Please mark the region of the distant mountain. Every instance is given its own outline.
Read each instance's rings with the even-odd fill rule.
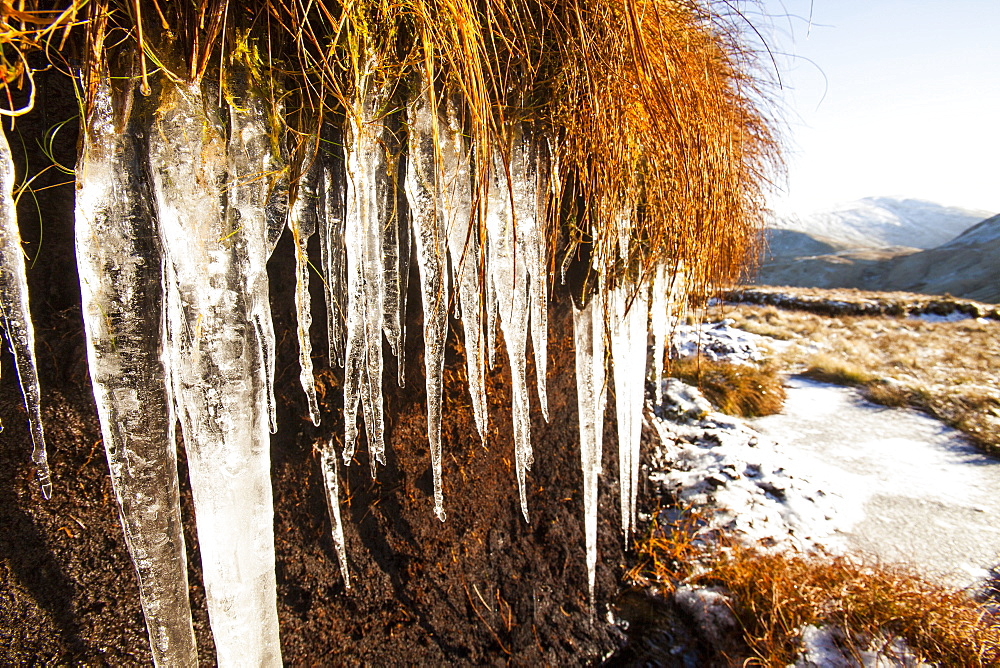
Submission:
[[[854,288],[883,291],[898,290],[928,294],[948,294],[990,303],[1000,303],[1000,214],[974,225],[958,236],[935,248],[920,251],[912,249],[856,249],[805,257],[777,257],[763,264],[757,284],[829,288]]]
[[[834,246],[836,250],[866,248],[905,247],[921,249],[934,248],[951,240],[973,225],[996,213],[945,206],[921,200],[874,197],[860,200],[804,216],[788,216],[775,218],[769,226],[775,232],[779,230],[803,233],[819,241]],[[787,257],[791,255],[779,241],[772,237],[772,256]]]

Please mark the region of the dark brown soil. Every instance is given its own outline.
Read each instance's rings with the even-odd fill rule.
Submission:
[[[394,386],[395,364],[387,358],[385,381],[389,461],[373,482],[363,446],[355,465],[342,471],[345,528],[353,588],[345,592],[333,548],[314,443],[318,437],[342,433],[340,372],[318,365],[324,425],[318,430],[307,421],[295,357],[287,247],[279,246],[273,270],[273,305],[279,333],[280,432],[271,439],[279,613],[283,656],[288,664],[570,664],[595,662],[618,647],[617,634],[605,621],[608,601],[616,594],[625,561],[618,521],[613,401],[609,402],[602,487],[596,621],[592,622],[588,611],[572,343],[568,299],[556,295],[551,306],[548,383],[551,420],[547,424],[536,409],[531,427],[536,462],[529,476],[530,525],[520,517],[514,473],[509,381],[504,353],[488,380],[490,421],[487,447],[481,446],[472,419],[459,344],[460,325],[453,320],[445,379],[443,447],[447,523],[441,524],[433,514],[423,386],[419,309],[411,306],[406,388]],[[40,199],[45,238],[31,276],[49,454],[54,476],[54,498],[43,501],[29,460],[30,442],[10,355],[3,353],[0,410],[5,429],[0,436],[0,664],[142,664],[150,659],[134,573],[122,539],[86,368],[72,250],[72,185],[45,190]],[[212,663],[214,654],[201,581],[193,514],[181,447],[181,471],[196,630],[202,662]],[[50,117],[18,125],[21,133],[41,132],[60,121],[58,99],[49,103]],[[21,228],[37,250],[38,217],[26,212]],[[65,164],[73,164],[74,141],[69,128],[59,149]],[[50,171],[53,184],[73,178]],[[63,90],[63,111],[73,113]]]

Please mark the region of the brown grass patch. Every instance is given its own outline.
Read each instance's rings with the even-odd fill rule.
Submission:
[[[699,521],[696,514],[690,514],[669,531],[653,526],[648,536],[635,545],[640,562],[625,578],[643,585],[657,584],[663,591],[672,592],[681,581],[694,585],[723,587],[727,592],[750,656],[732,656],[733,643],[729,643],[722,664],[784,667],[794,660],[800,645],[802,627],[809,625],[830,625],[842,633],[847,649],[860,662],[861,652],[877,639],[880,644],[902,637],[920,660],[937,662],[944,666],[991,666],[1000,661],[1000,620],[967,594],[928,581],[906,566],[869,564],[856,557],[767,553],[732,545],[711,552],[692,540]],[[719,646],[710,649],[721,653]]]
[[[692,385],[698,386],[708,400],[722,412],[740,417],[756,417],[774,414],[781,411],[785,398],[785,392],[779,367],[771,364],[734,364],[695,358],[685,358],[671,361],[670,375]]]
[[[788,311],[769,306],[720,306],[709,318],[734,318],[737,327],[775,339],[769,347],[772,363],[793,373],[804,373],[819,380],[859,386],[870,400],[889,406],[909,406],[926,412],[961,431],[985,451],[1000,455],[1000,347],[1000,321],[971,319],[955,322],[929,322],[917,319],[882,316],[827,316],[801,311]]]

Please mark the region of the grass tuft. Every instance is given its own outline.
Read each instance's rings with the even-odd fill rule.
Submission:
[[[757,417],[779,413],[783,407],[785,396],[783,377],[778,367],[772,364],[736,364],[693,358],[684,358],[671,361],[670,375],[692,385],[698,386],[707,399],[722,412],[739,417]]]

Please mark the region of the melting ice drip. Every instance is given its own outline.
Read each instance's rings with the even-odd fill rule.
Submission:
[[[277,665],[281,662],[276,611],[269,433],[276,429],[274,390],[275,345],[265,266],[285,226],[294,239],[301,377],[313,423],[320,423],[309,341],[308,240],[319,234],[331,362],[345,367],[343,451],[337,454],[333,438],[318,444],[335,545],[346,587],[350,582],[340,510],[338,457],[349,463],[355,458],[359,406],[364,420],[372,472],[385,461],[382,335],[396,356],[402,383],[406,283],[412,237],[424,314],[425,375],[435,514],[445,520],[441,442],[443,369],[449,305],[462,321],[472,408],[477,431],[486,440],[485,366],[494,364],[495,327],[501,328],[511,369],[516,473],[523,515],[528,518],[526,475],[532,464],[527,368],[528,338],[534,351],[539,406],[546,420],[547,262],[543,225],[552,196],[558,197],[559,173],[548,140],[515,125],[486,160],[472,161],[473,152],[456,99],[418,90],[403,111],[407,131],[404,188],[410,220],[399,216],[397,174],[402,148],[388,108],[389,92],[377,81],[372,61],[348,103],[342,137],[326,126],[309,139],[299,160],[301,176],[288,198],[288,170],[272,145],[264,99],[234,79],[225,115],[212,110],[218,90],[168,82],[150,102],[100,81],[77,170],[77,244],[91,374],[126,541],[136,566],[155,663],[196,665],[178,496],[174,425],[179,418],[187,451],[211,621],[220,664]],[[588,580],[593,608],[597,545],[597,485],[600,472],[606,387],[606,334],[613,363],[618,423],[622,526],[627,538],[634,530],[641,419],[643,410],[649,285],[595,295],[574,317]],[[26,399],[43,493],[49,494],[24,267],[11,195],[13,178],[9,149],[0,134],[0,304]],[[653,280],[653,313],[660,373],[667,309],[680,298],[661,268]],[[633,225],[623,219],[619,246],[627,247]]]

